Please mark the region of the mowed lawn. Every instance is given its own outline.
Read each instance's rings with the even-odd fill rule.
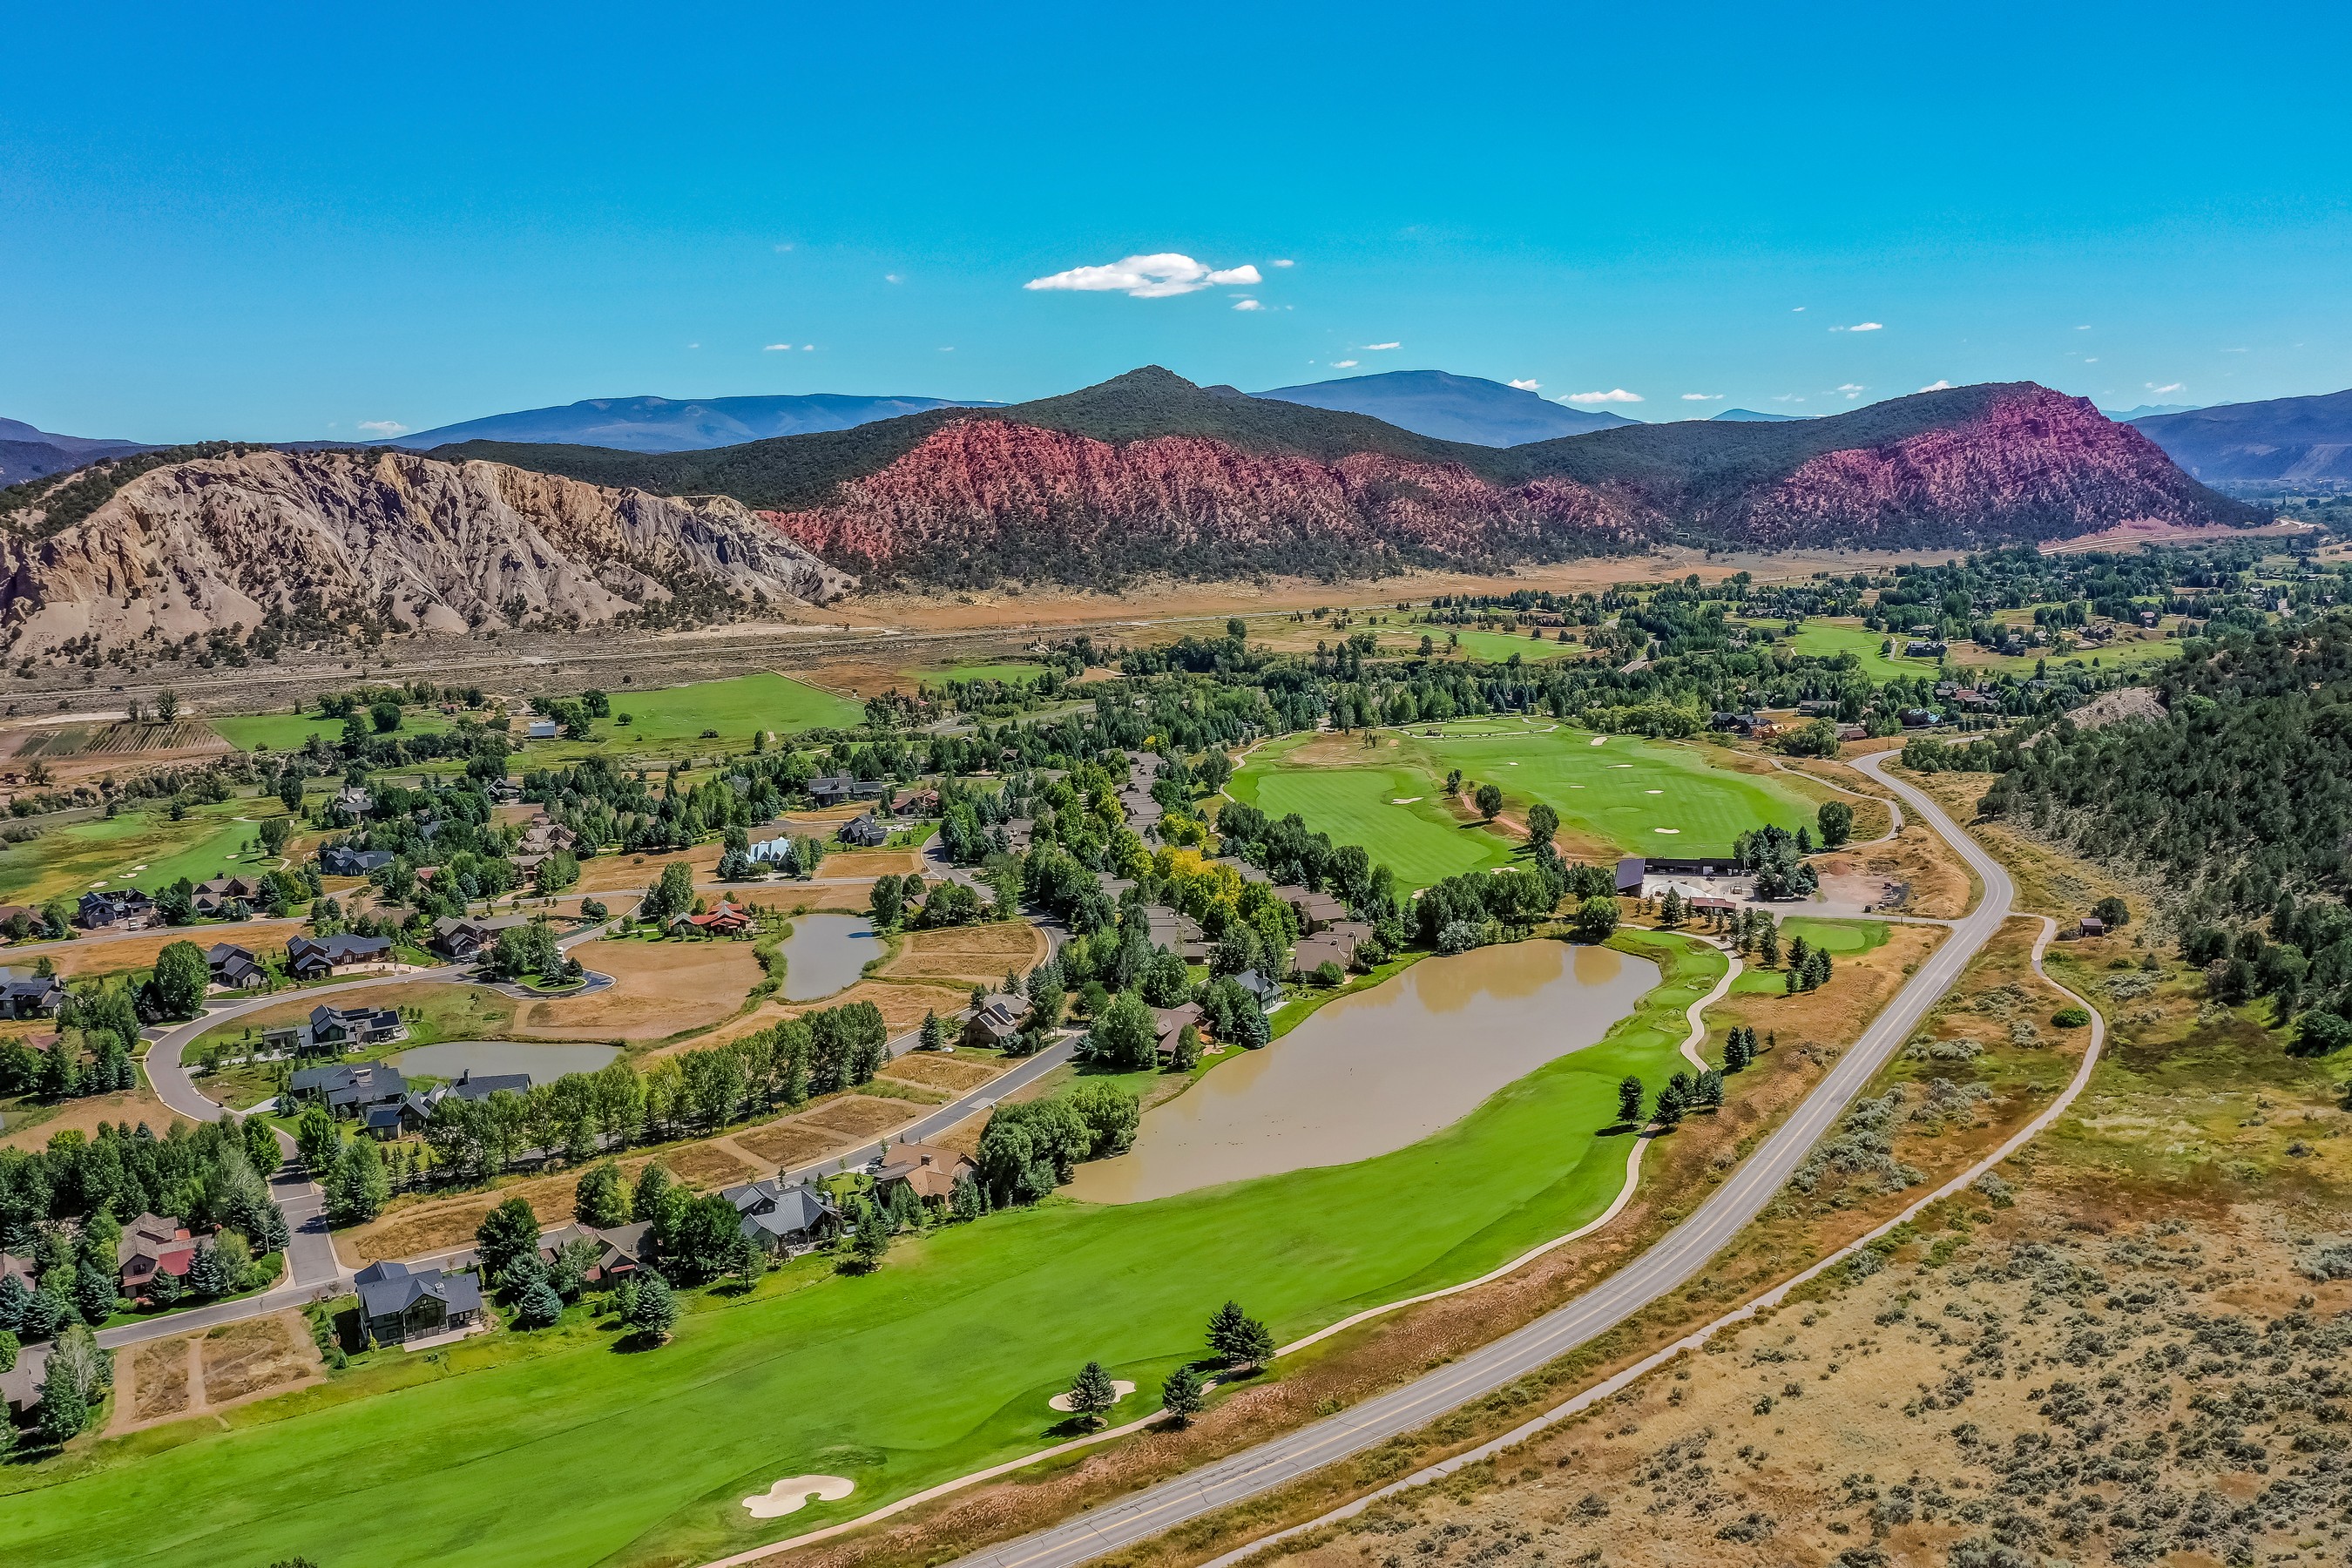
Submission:
[[[197,882],[234,870],[273,863],[239,853],[257,836],[261,816],[285,815],[274,796],[192,805],[182,821],[173,822],[164,807],[126,810],[112,819],[95,819],[54,828],[31,840],[0,849],[0,901],[36,903],[58,895],[76,897],[96,886],[137,886],[152,891],[184,877]]]
[[[901,1242],[872,1277],[819,1278],[803,1263],[739,1303],[706,1300],[662,1350],[623,1355],[576,1333],[480,1369],[444,1373],[419,1359],[226,1414],[226,1433],[209,1416],[110,1443],[68,1479],[52,1468],[0,1469],[0,1562],[205,1568],[304,1554],[326,1563],[487,1568],[692,1563],[856,1516],[907,1493],[1052,1442],[1048,1400],[1089,1357],[1140,1385],[1121,1414],[1153,1408],[1167,1373],[1202,1352],[1202,1325],[1220,1301],[1234,1297],[1286,1342],[1361,1307],[1473,1277],[1599,1213],[1621,1182],[1628,1145],[1613,1127],[1618,1078],[1674,1071],[1683,1010],[1721,974],[1721,955],[1682,940],[1629,931],[1620,944],[1664,964],[1665,980],[1609,1037],[1511,1084],[1452,1129],[1385,1157],[1114,1208],[1058,1201]],[[848,1476],[853,1496],[765,1523],[750,1520],[740,1500],[799,1473]],[[452,1352],[452,1369],[499,1352],[478,1342]],[[360,1399],[355,1392],[409,1378],[416,1384]]]
[[[1874,680],[1904,679],[1934,675],[1938,668],[1937,661],[1902,657],[1898,651],[1907,638],[1898,634],[1894,639],[1898,653],[1890,658],[1880,651],[1888,640],[1886,634],[1873,632],[1853,621],[1819,620],[1804,622],[1793,637],[1781,639],[1781,644],[1799,653],[1829,658],[1848,651],[1857,656],[1863,672]]]
[[[302,749],[315,733],[331,743],[340,743],[346,728],[345,719],[328,719],[315,712],[211,716],[207,721],[224,740],[243,752],[259,747],[274,752],[290,752]],[[428,733],[447,731],[451,722],[439,713],[404,709],[400,733]]]
[[[1458,635],[1460,654],[1467,658],[1504,663],[1515,653],[1529,663],[1584,652],[1580,645],[1562,645],[1556,640],[1556,629],[1539,639],[1526,636],[1465,628],[1423,625],[1407,627],[1401,644],[1392,631],[1382,637],[1381,651],[1418,653],[1419,637],[1429,634],[1439,657],[1444,653],[1449,634]]]
[[[614,717],[594,721],[593,734],[614,741],[656,742],[701,738],[704,730],[714,730],[727,742],[746,742],[758,729],[784,733],[821,727],[845,726],[861,722],[865,712],[861,704],[774,672],[761,672],[727,679],[652,690],[616,689],[609,693]],[[629,725],[617,724],[620,713],[632,715]]]
[[[1443,801],[1443,777],[1432,778],[1414,763],[1368,761],[1360,766],[1291,765],[1287,759],[1299,746],[1279,742],[1255,755],[1229,786],[1232,795],[1277,818],[1295,811],[1311,828],[1328,833],[1335,844],[1361,843],[1407,887],[1423,887],[1454,875],[1509,861],[1512,845],[1482,826],[1459,824]]]

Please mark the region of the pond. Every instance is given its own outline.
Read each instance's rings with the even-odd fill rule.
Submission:
[[[1498,1089],[1560,1056],[1595,1043],[1662,980],[1654,963],[1602,948],[1532,940],[1424,960],[1379,986],[1329,1003],[1274,1045],[1217,1067],[1179,1097],[1148,1112],[1129,1153],[1080,1166],[1068,1194],[1099,1203],[1137,1203],[1231,1181],[1363,1160],[1405,1147],[1461,1119]]]
[[[786,962],[782,997],[789,1002],[811,1001],[840,991],[859,980],[865,965],[884,951],[868,919],[843,914],[812,913],[794,917],[793,933],[780,946]]]
[[[535,1085],[548,1083],[568,1073],[594,1072],[621,1055],[620,1047],[597,1044],[566,1044],[518,1041],[461,1040],[415,1047],[392,1056],[389,1060],[404,1074],[455,1079],[467,1071],[485,1075],[528,1073]]]

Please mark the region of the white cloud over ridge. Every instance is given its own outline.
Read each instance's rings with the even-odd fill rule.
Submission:
[[[1681,400],[1694,402],[1722,400],[1726,395],[1713,395],[1695,393],[1681,394]]]
[[[1030,280],[1023,286],[1028,290],[1056,290],[1124,293],[1134,298],[1164,298],[1196,292],[1213,286],[1259,285],[1264,279],[1254,264],[1219,270],[1179,252],[1130,256],[1110,264],[1079,267]]]
[[[387,437],[406,433],[410,427],[397,421],[384,420],[359,421],[356,427],[377,435]]]
[[[1533,392],[1539,391],[1541,384],[1538,380],[1528,378],[1510,380],[1507,384],[1515,389]]]
[[[1620,387],[1603,391],[1589,391],[1570,395],[1560,401],[1581,405],[1615,404],[1635,404],[1646,401],[1642,395]]]
[[[2145,384],[2147,390],[2158,394],[2169,394],[2185,390],[2185,384],[2178,382],[2161,384],[2151,382]]]
[[[1333,362],[1331,367],[1337,369],[1351,368],[1356,366],[1360,363],[1354,359],[1346,359]]]
[[[1883,324],[1874,321],[1865,321],[1849,326],[1834,326],[1828,330],[1834,331],[1864,332],[1884,330]]]
[[[1953,385],[1948,380],[1940,379],[1918,389],[1922,393],[1951,389]]]

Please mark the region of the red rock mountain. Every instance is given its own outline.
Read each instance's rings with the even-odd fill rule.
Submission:
[[[1335,453],[1239,433],[1150,435],[1124,441],[1023,420],[1020,407],[938,423],[884,465],[843,478],[816,504],[761,513],[818,555],[866,574],[951,581],[998,576],[1089,579],[1143,570],[1207,577],[1243,571],[1359,572],[1404,564],[1479,565],[1612,552],[1675,538],[1763,548],[1833,544],[1948,546],[2069,536],[2145,517],[2177,522],[2250,521],[2252,514],[2190,480],[2137,430],[2108,421],[2087,401],[2023,384],[1932,394],[1794,426],[1688,424],[1632,426],[1499,450],[1434,442]]]

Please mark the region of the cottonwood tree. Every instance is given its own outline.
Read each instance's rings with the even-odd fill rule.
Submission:
[[[518,1258],[537,1254],[540,1233],[538,1221],[529,1202],[516,1196],[499,1203],[482,1221],[477,1230],[477,1252],[487,1276],[496,1279]]]
[[[1821,833],[1821,840],[1824,848],[1835,848],[1843,845],[1851,836],[1853,814],[1852,806],[1843,802],[1832,801],[1822,804],[1817,812],[1817,819]]]
[[[631,1213],[628,1194],[616,1163],[606,1159],[590,1166],[580,1178],[575,1189],[575,1215],[579,1224],[595,1229],[627,1224]]]
[[[1531,845],[1550,846],[1557,832],[1559,819],[1557,811],[1548,804],[1538,802],[1531,806],[1527,815],[1528,837]]]
[[[364,1136],[347,1144],[337,1160],[329,1191],[329,1205],[333,1225],[343,1226],[360,1225],[379,1216],[389,1195],[389,1184],[374,1142]]]

